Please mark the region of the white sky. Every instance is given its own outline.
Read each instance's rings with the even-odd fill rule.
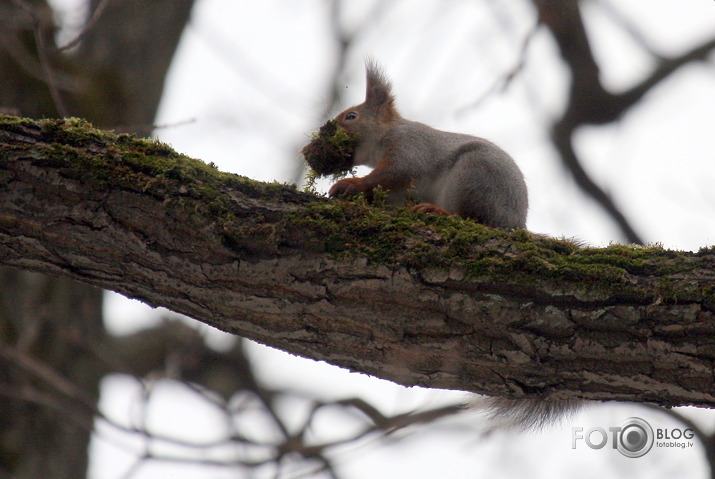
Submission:
[[[617,230],[598,207],[578,191],[546,143],[549,122],[563,107],[568,76],[547,33],[539,32],[530,45],[524,70],[504,93],[487,96],[476,108],[472,105],[518,62],[519,44],[535,22],[525,1],[400,0],[361,31],[351,51],[344,83],[344,106],[362,101],[364,86],[362,58],[370,54],[379,60],[392,78],[398,105],[404,116],[443,129],[466,132],[491,139],[511,153],[526,175],[530,191],[529,229],[557,236],[575,236],[597,246],[620,240]],[[297,152],[312,130],[323,123],[328,94],[328,73],[335,60],[335,44],[327,24],[328,2],[323,0],[280,1],[200,0],[171,71],[157,124],[172,124],[194,119],[193,124],[160,130],[158,136],[179,151],[256,179],[291,182],[298,163]],[[715,180],[714,153],[715,72],[712,60],[680,72],[650,93],[643,103],[613,126],[583,129],[577,136],[577,148],[594,179],[609,191],[643,237],[671,248],[693,250],[715,243]],[[598,406],[576,420],[538,435],[496,434],[483,441],[476,435],[440,433],[419,435],[394,447],[382,448],[369,443],[340,454],[339,469],[344,478],[381,477],[495,477],[707,477],[699,445],[691,450],[654,450],[644,459],[627,459],[612,451],[570,448],[571,425],[613,425],[634,414],[663,425],[660,415],[632,406]],[[379,402],[387,412],[463,398],[463,394],[404,388],[255,345],[250,352],[267,384],[311,392],[322,397],[360,396]],[[609,1],[634,24],[655,51],[674,56],[715,33],[715,3],[710,0]],[[603,2],[588,2],[587,22],[605,85],[616,90],[627,88],[649,73],[654,64],[634,42],[619,31],[599,6]],[[194,397],[168,383],[152,402],[157,428],[170,428],[178,435],[223,432],[217,412],[194,404]],[[104,430],[93,444],[92,478],[121,478],[132,463],[126,448],[140,454],[142,445]],[[120,421],[136,417],[137,386],[127,379],[111,378],[104,382],[102,407]],[[106,306],[109,328],[120,333],[137,329],[158,316],[143,305],[111,295]],[[228,470],[153,464],[141,468],[133,478],[236,477]],[[348,2],[342,21],[350,33],[358,31],[375,1]]]

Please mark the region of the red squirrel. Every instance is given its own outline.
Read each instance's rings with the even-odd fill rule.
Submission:
[[[368,192],[379,186],[395,197],[408,190],[420,203],[412,209],[419,212],[447,215],[453,214],[474,219],[487,226],[516,229],[525,229],[528,205],[527,190],[523,175],[511,157],[496,145],[482,138],[437,130],[426,125],[404,119],[396,109],[390,83],[377,64],[369,60],[367,64],[367,89],[364,103],[347,109],[335,117],[338,127],[358,136],[359,140],[354,157],[354,164],[374,167],[372,172],[361,178],[345,178],[335,183],[329,191],[330,197]]]
[[[396,110],[389,80],[373,61],[368,61],[366,97],[364,103],[347,109],[335,117],[336,125],[359,138],[352,163],[374,167],[371,173],[361,178],[347,178],[337,181],[329,191],[330,197],[368,192],[379,186],[396,197],[408,190],[420,201],[413,211],[445,215],[453,214],[474,219],[486,226],[515,229],[525,229],[528,205],[527,188],[522,173],[511,157],[496,145],[482,138],[437,130],[423,124],[405,119]],[[488,410],[493,419],[500,423],[525,429],[546,425],[578,409],[581,403],[577,401],[555,401],[532,399],[486,398],[475,402],[476,407]]]

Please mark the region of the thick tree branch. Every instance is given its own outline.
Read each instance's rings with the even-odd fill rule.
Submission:
[[[4,117],[0,118],[0,259],[4,264],[79,280],[182,313],[211,325],[296,354],[328,362],[404,384],[466,390],[494,395],[627,400],[672,405],[715,406],[715,268],[715,249],[689,253],[616,245],[602,249],[580,248],[571,243],[533,235],[524,231],[508,232],[486,228],[468,220],[392,212],[358,202],[326,201],[281,185],[263,184],[220,172],[200,162],[178,155],[161,143],[102,133],[77,120],[35,122]]]

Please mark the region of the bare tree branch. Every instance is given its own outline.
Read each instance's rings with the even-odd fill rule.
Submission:
[[[4,118],[0,123],[0,257],[4,264],[80,280],[186,314],[212,326],[297,354],[371,374],[402,384],[465,390],[508,397],[540,397],[651,402],[667,406],[686,405],[715,406],[712,335],[715,330],[715,252],[712,248],[693,253],[615,245],[601,249],[586,248],[522,231],[509,232],[487,228],[468,220],[387,211],[358,202],[326,201],[284,186],[264,184],[220,172],[200,162],[178,155],[160,143],[103,133],[80,121],[33,121]]]
[[[637,85],[622,93],[611,93],[601,84],[599,66],[595,60],[582,18],[578,1],[564,2],[553,0],[532,0],[538,11],[539,21],[551,31],[561,54],[572,74],[568,103],[563,115],[553,126],[552,138],[564,165],[574,176],[576,183],[589,195],[600,204],[618,225],[629,242],[643,245],[643,240],[611,197],[587,174],[573,148],[572,142],[573,134],[580,126],[590,124],[606,124],[617,120],[646,94],[672,74],[688,63],[705,60],[715,48],[715,37],[675,58],[655,58],[660,61],[653,73]]]
[[[14,4],[28,15],[31,19],[37,55],[43,74],[42,79],[47,85],[58,113],[62,117],[68,116],[68,111],[65,102],[60,93],[56,76],[55,70],[51,63],[50,47],[47,41],[47,37],[52,35],[51,20],[51,13],[47,6],[40,8],[34,7],[24,0],[12,0]]]

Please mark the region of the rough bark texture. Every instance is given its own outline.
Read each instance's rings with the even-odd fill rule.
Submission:
[[[0,123],[0,257],[6,265],[76,279],[188,315],[213,326],[294,353],[409,385],[458,389],[510,397],[534,396],[651,402],[663,405],[715,406],[713,367],[715,356],[715,250],[707,249],[692,253],[616,245],[602,249],[581,248],[569,242],[540,237],[524,231],[508,232],[486,228],[467,220],[391,212],[357,202],[328,202],[284,186],[263,184],[219,172],[201,162],[177,155],[163,144],[102,133],[79,121],[19,121],[6,117]]]

